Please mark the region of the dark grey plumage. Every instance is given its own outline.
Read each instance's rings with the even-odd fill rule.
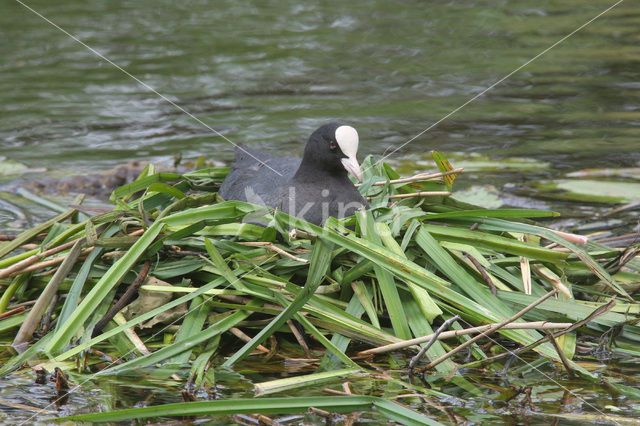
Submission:
[[[235,151],[236,156],[230,172],[218,192],[224,199],[245,201],[257,204],[278,208],[289,214],[302,218],[314,224],[321,224],[330,216],[339,218],[353,215],[358,208],[369,206],[348,177],[347,166],[354,172],[361,174],[354,155],[357,150],[357,134],[354,129],[334,122],[323,126],[313,132],[307,143],[302,160],[290,157],[279,157],[240,145]],[[344,134],[347,127],[355,136],[355,149],[336,137]],[[342,150],[347,150],[347,156]]]

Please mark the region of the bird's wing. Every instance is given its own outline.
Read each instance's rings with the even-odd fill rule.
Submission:
[[[255,204],[261,204],[273,206],[279,201],[281,190],[284,184],[290,180],[300,165],[300,159],[288,157],[279,157],[250,148],[243,144],[236,146],[235,155],[235,160],[219,191],[222,198],[251,202]]]

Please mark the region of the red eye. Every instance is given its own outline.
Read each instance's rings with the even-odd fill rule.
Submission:
[[[329,141],[329,146],[331,150],[333,150],[337,148],[337,147],[336,143],[332,140]]]

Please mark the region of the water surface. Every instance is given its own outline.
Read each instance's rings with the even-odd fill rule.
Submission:
[[[393,2],[293,4],[278,0],[262,6],[247,2],[109,2],[94,0],[76,3],[27,2],[31,7],[234,142],[243,142],[283,154],[299,151],[309,133],[323,122],[337,119],[356,126],[362,137],[361,154],[380,154],[395,149],[611,5],[609,1],[430,2]],[[201,155],[225,161],[232,158],[232,145],[18,3],[8,0],[0,17],[0,106],[0,154],[32,166],[86,172],[110,168],[129,159],[165,161],[178,151],[188,158]],[[640,15],[630,2],[624,2],[393,155],[391,160],[414,159],[431,150],[487,153],[492,159],[521,155],[551,162],[550,175],[588,167],[635,167],[640,159],[638,144],[640,113],[638,28]]]

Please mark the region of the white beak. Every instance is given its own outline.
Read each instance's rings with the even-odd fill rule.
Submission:
[[[362,182],[362,172],[356,157],[354,156],[352,157],[342,158],[341,161],[345,169],[355,177],[360,182]]]

